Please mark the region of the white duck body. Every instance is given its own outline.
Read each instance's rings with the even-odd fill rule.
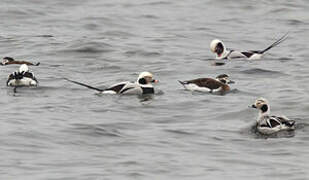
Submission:
[[[134,82],[130,82],[126,81],[128,82],[122,82],[115,84],[101,92],[103,94],[120,94],[135,95],[139,95],[143,94],[143,91],[140,85]]]
[[[260,110],[259,115],[257,119],[257,130],[262,134],[268,135],[276,133],[283,130],[294,130],[295,128],[295,121],[289,119],[284,116],[273,116],[269,115],[270,113],[270,109],[267,100],[263,98],[259,98],[255,103],[255,104],[251,106]]]
[[[7,86],[15,86],[13,87],[18,86],[36,86],[38,85],[37,81],[34,80],[30,78],[25,77],[19,80],[15,79],[10,80],[7,84]]]
[[[26,64],[22,64],[24,65],[21,65],[18,71],[13,73],[9,75],[7,82],[7,86],[12,86],[16,87],[23,86],[37,86],[38,84],[38,82],[33,73],[29,71],[28,67]]]

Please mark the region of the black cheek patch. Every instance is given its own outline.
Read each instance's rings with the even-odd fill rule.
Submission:
[[[261,108],[262,112],[267,112],[268,108],[268,107],[265,103]]]
[[[216,48],[216,52],[219,54],[222,54],[224,49],[224,48],[222,44],[223,43],[218,43]]]
[[[226,80],[222,79],[222,80],[219,81],[223,83],[226,84]]]
[[[138,80],[139,84],[147,84],[146,79],[144,78],[142,78]]]

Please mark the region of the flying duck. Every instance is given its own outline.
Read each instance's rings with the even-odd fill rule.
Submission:
[[[295,122],[294,120],[290,120],[287,118],[283,116],[279,117],[280,116],[274,116],[270,115],[270,108],[268,104],[268,101],[264,98],[260,98],[255,101],[255,103],[250,107],[255,108],[260,110],[259,115],[257,119],[257,130],[262,134],[268,135],[284,130],[294,130],[295,128]]]
[[[4,57],[1,63],[0,64],[0,65],[4,65],[17,64],[24,64],[28,65],[39,66],[40,62],[39,62],[35,64],[30,62],[24,61],[18,61],[11,57]]]
[[[136,82],[121,82],[113,85],[105,89],[102,89],[98,88],[79,82],[75,81],[65,78],[67,80],[71,82],[97,91],[103,94],[133,94],[137,95],[150,94],[154,94],[155,92],[152,83],[156,83],[159,81],[154,79],[153,80],[153,75],[149,72],[143,72],[141,73],[140,73]]]
[[[29,71],[28,67],[26,64],[22,64],[19,69],[18,71],[14,72],[13,73],[9,75],[7,82],[6,81],[7,86],[19,87],[24,86],[37,86],[38,84],[38,82],[33,73]]]
[[[218,39],[213,40],[210,44],[210,48],[212,52],[216,54],[216,59],[229,59],[243,58],[251,60],[260,59],[267,51],[276,46],[282,42],[287,38],[288,33],[287,33],[275,42],[268,47],[263,50],[255,50],[243,51],[243,52],[230,49],[227,49],[222,41]]]
[[[217,92],[224,93],[229,91],[230,89],[229,85],[227,84],[231,84],[235,82],[230,80],[228,75],[224,74],[223,74],[216,76],[216,79],[208,78],[200,78],[191,80],[183,81],[179,81],[184,87],[186,89],[191,91],[210,92],[210,93]]]

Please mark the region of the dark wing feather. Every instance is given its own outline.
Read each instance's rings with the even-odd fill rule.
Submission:
[[[122,90],[125,85],[125,83],[121,84],[118,84],[114,86],[110,87],[104,90],[108,90],[115,91],[116,93],[120,93],[121,89]],[[122,93],[126,90],[124,90],[121,92]]]
[[[25,72],[24,74],[23,72],[23,76],[29,78],[34,79],[34,77],[33,73],[29,72]]]
[[[278,121],[274,119],[270,119],[269,122],[271,127],[275,127],[280,125],[280,123]]]
[[[286,125],[288,126],[292,126],[296,123],[295,122],[294,120],[290,120],[282,117],[276,117],[281,123]]]
[[[256,54],[261,54],[261,51],[257,51],[251,50],[250,51],[242,52],[240,52],[248,58],[250,58],[252,55],[258,53]]]
[[[29,72],[25,72],[23,75],[25,77],[30,78],[37,82],[38,82],[33,73]]]

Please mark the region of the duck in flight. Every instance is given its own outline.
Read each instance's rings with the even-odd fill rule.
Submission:
[[[226,48],[224,44],[221,40],[217,39],[213,40],[210,44],[210,48],[212,52],[216,54],[216,59],[229,59],[243,58],[251,60],[259,59],[268,51],[281,43],[288,37],[288,33],[287,33],[279,39],[269,46],[263,50],[257,50],[239,51]]]
[[[154,88],[152,84],[158,82],[158,80],[153,79],[153,75],[149,72],[143,72],[141,73],[140,73],[136,82],[121,82],[113,85],[105,89],[102,89],[98,88],[79,82],[75,81],[65,78],[66,80],[71,82],[97,91],[103,94],[128,94],[139,95],[150,94],[154,94],[155,92]]]
[[[230,80],[228,75],[224,74],[223,74],[216,76],[216,79],[210,78],[200,78],[191,80],[183,81],[179,81],[179,83],[183,85],[185,89],[192,91],[207,92],[211,93],[218,92],[222,94],[226,93],[226,92],[230,91],[230,88],[228,84],[231,84],[235,82],[231,80]]]
[[[13,59],[15,58],[9,57],[4,57],[1,63],[0,64],[1,65],[5,66],[4,65],[19,64],[23,64],[35,66],[39,66],[40,64],[40,62],[36,63],[35,64],[27,61],[20,61]]]
[[[251,107],[260,110],[259,115],[257,119],[257,130],[262,134],[268,135],[284,130],[294,130],[295,128],[295,121],[287,118],[283,116],[276,116],[270,115],[270,108],[268,102],[265,98],[260,98],[255,101],[255,102]]]

